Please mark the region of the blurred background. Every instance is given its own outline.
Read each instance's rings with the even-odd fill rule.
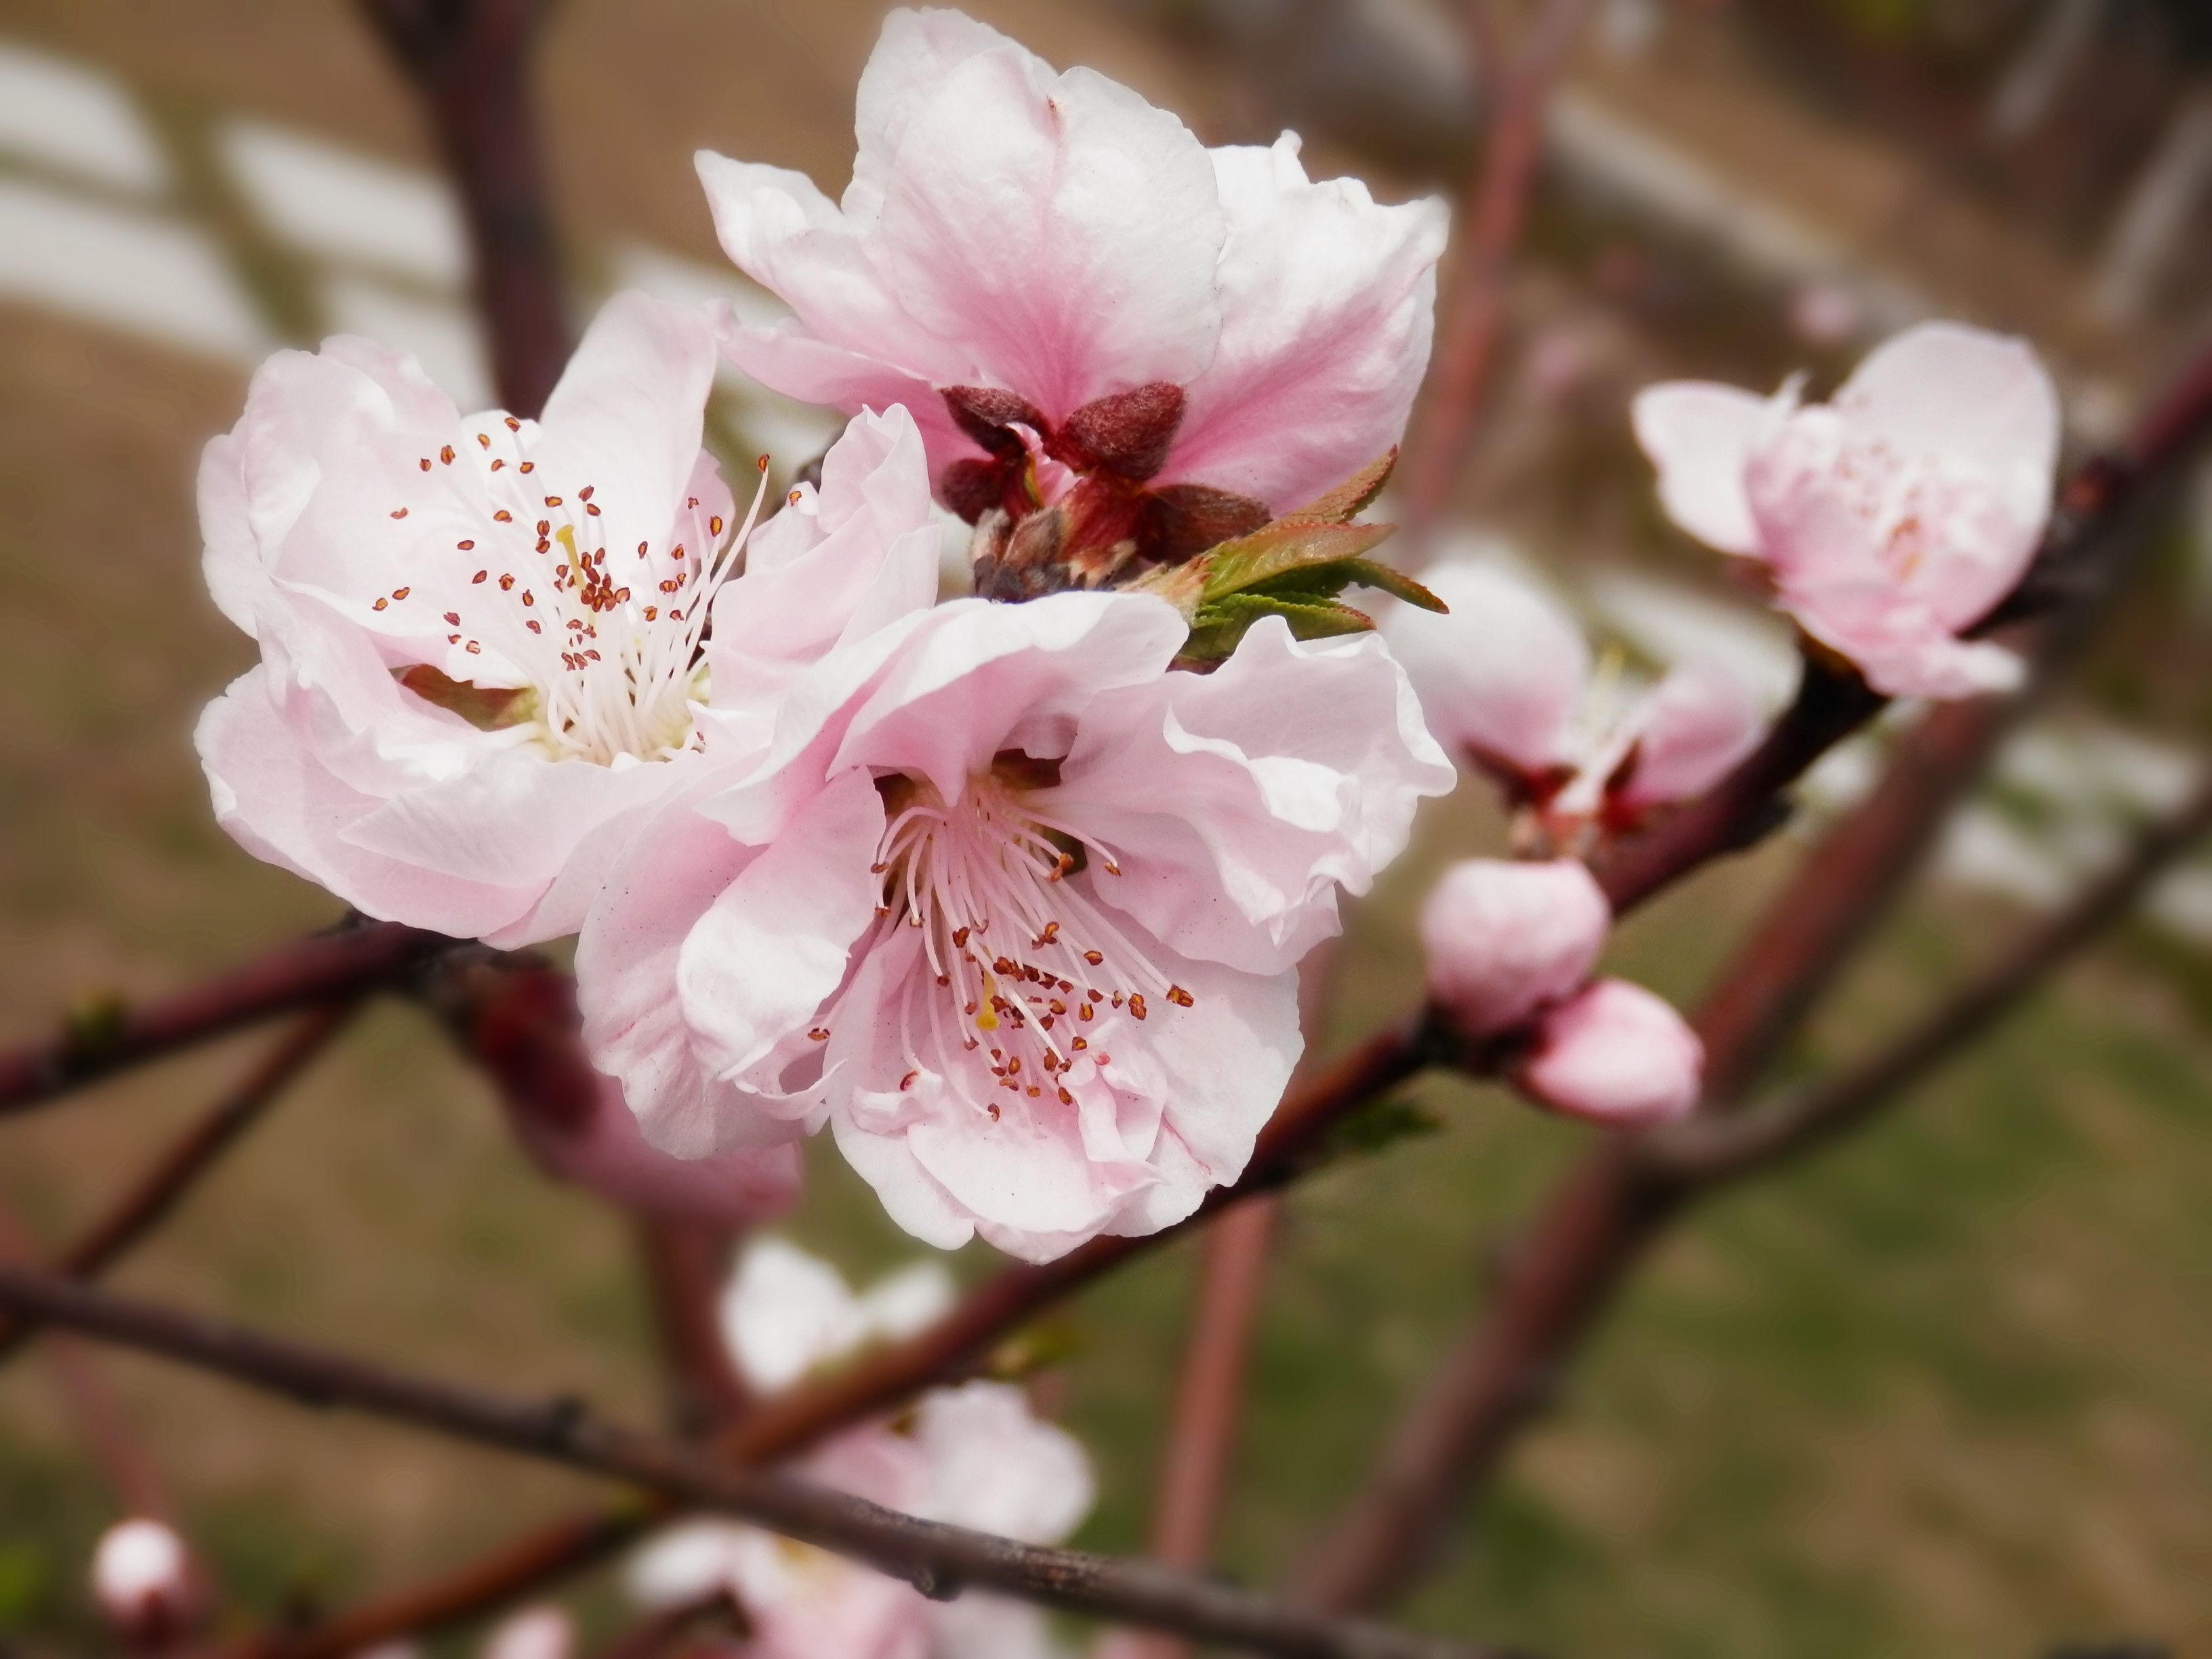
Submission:
[[[2023,1656],[2092,1638],[2212,1650],[2212,864],[2173,875],[2122,933],[1872,1133],[1709,1209],[1662,1249],[1407,1616],[1562,1655]],[[187,736],[200,706],[251,659],[199,584],[191,480],[200,445],[234,420],[251,367],[271,348],[346,330],[413,350],[466,407],[492,401],[459,221],[409,93],[345,0],[0,0],[0,1041],[31,1037],[88,997],[158,992],[335,917],[327,896],[238,851],[214,826]],[[2030,336],[2060,378],[2075,452],[2107,441],[2212,324],[2212,9],[2197,0],[1596,0],[1546,114],[1532,226],[1510,283],[1502,352],[1447,535],[1522,560],[1646,664],[1723,649],[1781,699],[1795,670],[1788,635],[1660,519],[1626,404],[1650,380],[1692,374],[1765,387],[1802,367],[1821,393],[1884,333],[1937,313]],[[630,1237],[614,1215],[536,1174],[428,1018],[387,1003],[348,1034],[118,1285],[512,1389],[572,1389],[633,1420],[660,1410]],[[1583,1136],[1486,1089],[1428,1083],[1439,1133],[1330,1172],[1293,1197],[1264,1315],[1222,1565],[1267,1583],[1353,1486],[1390,1416],[1480,1297],[1501,1238]],[[544,138],[579,312],[620,286],[775,310],[720,258],[689,159],[696,146],[804,169],[834,195],[849,173],[853,89],[882,9],[873,0],[561,0],[537,64]],[[1803,1071],[1863,1050],[2097,867],[2129,826],[2186,793],[2212,708],[2212,473],[2190,492],[2087,663],[2022,732],[1789,1064]],[[319,1419],[185,1373],[101,1354],[123,1417],[225,1585],[258,1611],[330,1604],[454,1563],[584,1490],[562,1475],[356,1421]],[[1178,112],[1211,144],[1302,131],[1311,173],[1358,173],[1384,198],[1462,188],[1477,146],[1480,73],[1445,0],[975,0],[969,9],[1059,64],[1089,64]],[[116,1513],[65,1407],[82,1376],[37,1354],[0,1370],[0,1645],[60,1654],[99,1639],[81,1579],[91,1540]],[[1182,1243],[1074,1304],[1052,1392],[1098,1462],[1104,1496],[1079,1543],[1139,1549],[1195,1255]],[[0,1127],[0,1195],[48,1245],[67,1236],[241,1063],[222,1047]],[[1881,732],[1826,763],[1797,834],[1705,872],[1623,931],[1616,962],[1686,1006],[1818,825],[1875,775]],[[1443,861],[1502,845],[1502,823],[1472,785],[1424,817],[1418,847],[1354,919],[1333,1036],[1353,1036],[1418,995],[1409,915]],[[862,1278],[916,1254],[824,1146],[789,1233]],[[821,414],[728,386],[718,412],[730,449],[804,461],[835,428]],[[591,1580],[574,1605],[604,1622],[613,1592]]]

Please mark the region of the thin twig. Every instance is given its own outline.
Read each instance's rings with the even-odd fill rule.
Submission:
[[[973,1584],[1075,1613],[1183,1632],[1200,1639],[1261,1653],[1322,1659],[1475,1659],[1478,1650],[1366,1624],[1313,1617],[1249,1592],[1152,1564],[1040,1547],[910,1516],[775,1472],[738,1468],[689,1448],[601,1421],[574,1400],[524,1401],[421,1377],[102,1291],[53,1275],[0,1265],[0,1307],[228,1376],[314,1407],[346,1407],[615,1479],[696,1507],[734,1515],[794,1539],[858,1559],[942,1599]]]
[[[752,1394],[733,1361],[717,1314],[718,1297],[735,1236],[729,1228],[639,1217],[635,1227],[641,1266],[650,1294],[663,1361],[672,1396],[672,1412],[679,1433],[692,1437],[737,1421],[753,1403]]]
[[[1444,505],[1474,427],[1500,334],[1512,256],[1521,240],[1542,146],[1545,108],[1554,77],[1588,9],[1588,0],[1547,0],[1509,67],[1476,66],[1491,94],[1483,153],[1462,210],[1467,227],[1457,253],[1457,272],[1420,417],[1413,426],[1401,474],[1409,532],[1424,538]],[[1491,14],[1493,0],[1472,0],[1471,34],[1489,43],[1492,58],[1502,34]]]
[[[52,1270],[74,1278],[95,1278],[158,1226],[191,1188],[258,1119],[358,1009],[357,1001],[329,1004],[302,1017],[246,1079],[188,1128],[113,1206],[53,1260]],[[4,1364],[36,1331],[36,1326],[0,1316],[0,1364]]]
[[[1979,1036],[2130,909],[2156,878],[2212,829],[2212,777],[2208,777],[2180,810],[2142,832],[2123,860],[2031,935],[2004,951],[1986,971],[1881,1054],[1789,1102],[1749,1113],[1692,1121],[1650,1138],[1638,1147],[1638,1159],[1664,1181],[1701,1188],[1735,1181],[1803,1154],[1856,1125]]]
[[[375,922],[313,936],[279,948],[238,969],[143,1007],[98,1009],[51,1040],[0,1054],[0,1115],[22,1110],[116,1073],[279,1014],[361,994],[402,979],[453,941],[437,934],[391,922]]]

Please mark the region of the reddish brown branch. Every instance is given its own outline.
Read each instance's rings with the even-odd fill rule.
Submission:
[[[1330,1659],[1473,1659],[1476,1650],[1373,1626],[1316,1617],[1243,1590],[1155,1565],[1034,1546],[914,1517],[777,1473],[736,1467],[684,1447],[599,1420],[574,1401],[528,1401],[428,1379],[91,1288],[54,1275],[0,1266],[0,1307],[231,1377],[312,1406],[347,1407],[623,1481],[687,1505],[732,1514],[787,1536],[854,1558],[941,1598],[976,1585],[1072,1612],[1156,1628],[1255,1652]]]
[[[24,1109],[112,1073],[282,1013],[362,994],[400,980],[453,942],[442,936],[395,923],[377,922],[312,937],[278,949],[239,969],[145,1006],[104,1011],[79,1021],[56,1038],[0,1055],[0,1115]]]
[[[96,1277],[159,1225],[188,1192],[264,1112],[280,1093],[323,1048],[357,1009],[356,1002],[346,1001],[319,1008],[301,1018],[246,1079],[196,1121],[113,1206],[53,1261],[53,1270],[75,1279]],[[0,1316],[0,1364],[36,1333],[34,1327]]]
[[[471,245],[477,308],[485,327],[494,380],[507,410],[535,417],[559,379],[572,346],[559,252],[529,82],[531,52],[546,9],[540,0],[359,0],[365,13],[422,100],[441,151],[458,190]]]
[[[732,1236],[728,1229],[641,1217],[635,1224],[637,1247],[653,1305],[664,1363],[673,1395],[672,1410],[679,1431],[691,1437],[736,1421],[752,1405],[752,1395],[732,1360],[718,1316],[718,1297],[728,1262]]]
[[[1489,115],[1480,161],[1469,184],[1455,276],[1419,418],[1413,429],[1401,476],[1408,526],[1416,536],[1425,535],[1443,507],[1474,427],[1502,326],[1511,259],[1522,237],[1543,142],[1544,112],[1553,81],[1587,9],[1587,0],[1547,0],[1510,65],[1499,73],[1487,62],[1475,66],[1489,91]],[[1471,0],[1470,33],[1486,42],[1494,58],[1500,34],[1491,10],[1496,0]]]
[[[1854,1127],[1978,1036],[2135,906],[2154,879],[2212,829],[2212,775],[2179,810],[2142,834],[2126,856],[2049,921],[2002,953],[1990,968],[1918,1025],[1877,1055],[1784,1104],[1749,1114],[1698,1120],[1651,1138],[1636,1150],[1645,1167],[1669,1183],[1701,1188],[1737,1180],[1801,1155]]]

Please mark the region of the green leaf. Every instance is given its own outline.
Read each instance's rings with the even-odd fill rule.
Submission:
[[[1371,630],[1373,620],[1358,611],[1329,599],[1307,596],[1241,592],[1200,607],[1186,644],[1176,661],[1182,666],[1211,666],[1228,659],[1252,625],[1268,615],[1284,617],[1294,637],[1305,641]]]
[[[1399,453],[1395,446],[1349,479],[1307,505],[1281,516],[1278,522],[1346,524],[1372,503],[1391,476]]]
[[[1304,567],[1333,563],[1362,556],[1393,533],[1393,526],[1297,523],[1278,520],[1248,536],[1223,544],[1207,555],[1203,599],[1210,602]]]

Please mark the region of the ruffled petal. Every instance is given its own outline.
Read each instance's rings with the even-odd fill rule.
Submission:
[[[1440,563],[1422,572],[1422,581],[1449,607],[1445,616],[1395,603],[1381,617],[1380,629],[1418,693],[1428,727],[1444,744],[1462,755],[1506,764],[1534,777],[1568,760],[1570,727],[1589,679],[1590,659],[1583,632],[1565,612],[1535,588],[1485,559],[1468,556]]]
[[[1267,618],[1249,630],[1230,660],[1211,676],[1170,674],[1102,699],[1063,766],[1061,786],[1039,800],[1062,821],[1079,821],[1114,851],[1121,872],[1100,893],[1180,952],[1259,972],[1280,972],[1336,928],[1335,888],[1364,894],[1376,872],[1402,848],[1419,799],[1448,793],[1455,778],[1422,722],[1419,702],[1382,641],[1370,636],[1319,643],[1297,642],[1279,618]]]
[[[1744,471],[1750,454],[1788,411],[1789,404],[1716,383],[1685,381],[1660,384],[1640,391],[1632,404],[1632,423],[1640,446],[1658,471],[1661,501],[1670,517],[1684,530],[1722,552],[1748,556],[1761,551],[1759,536],[1745,490]]]
[[[1227,230],[1217,276],[1222,317],[1220,341],[1211,365],[1186,386],[1187,410],[1160,483],[1200,482],[1287,510],[1315,497],[1398,442],[1430,356],[1436,265],[1447,235],[1449,212],[1437,198],[1382,207],[1356,179],[1310,182],[1297,158],[1298,139],[1288,132],[1272,148],[1229,147],[1211,151]]]

